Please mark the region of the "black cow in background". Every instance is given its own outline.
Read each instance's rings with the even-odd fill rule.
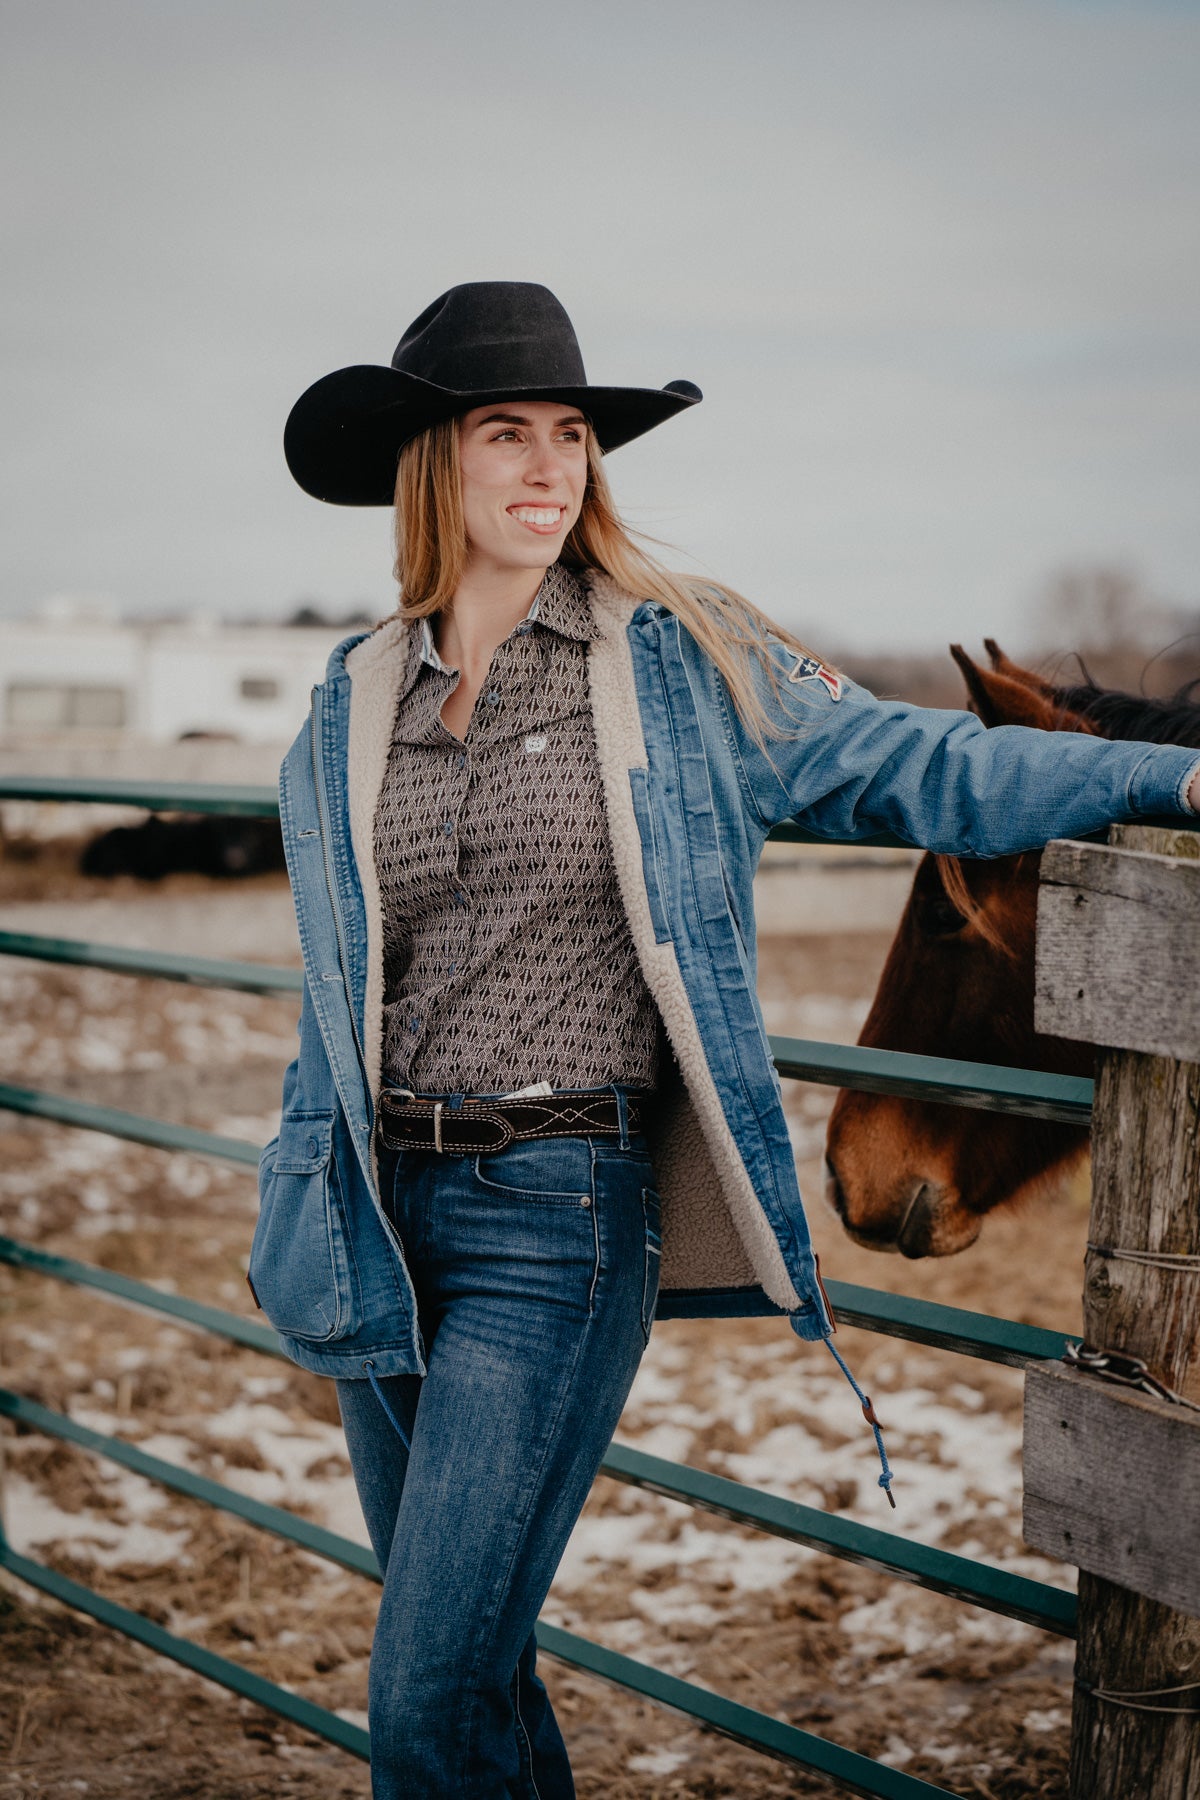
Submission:
[[[136,827],[116,827],[96,837],[83,851],[79,867],[84,875],[106,877],[129,874],[146,881],[157,881],[170,873],[185,872],[229,878],[280,870],[285,866],[279,822],[269,819],[187,814],[164,816],[153,814]]]

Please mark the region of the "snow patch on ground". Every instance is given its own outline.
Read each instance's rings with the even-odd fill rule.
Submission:
[[[70,1513],[57,1507],[44,1491],[13,1471],[7,1478],[4,1499],[4,1524],[10,1543],[19,1553],[30,1554],[43,1545],[62,1544],[78,1557],[108,1569],[130,1564],[154,1566],[187,1562],[186,1547],[190,1534],[185,1530],[165,1530],[147,1523],[147,1518],[162,1506],[162,1496],[128,1476],[124,1483],[115,1477],[112,1483],[129,1519],[126,1523],[85,1510]]]
[[[839,1625],[859,1655],[901,1654],[915,1657],[972,1644],[995,1646],[1034,1641],[1037,1634],[1033,1626],[973,1607],[956,1608],[953,1630],[931,1620],[930,1611],[942,1612],[940,1607],[927,1609],[910,1589],[894,1589],[879,1600],[843,1612]]]
[[[660,1749],[654,1751],[636,1754],[627,1758],[625,1766],[632,1772],[652,1776],[668,1776],[685,1766],[690,1759],[689,1752],[666,1749]]]

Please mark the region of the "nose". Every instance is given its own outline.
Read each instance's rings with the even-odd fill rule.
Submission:
[[[541,488],[552,488],[558,486],[562,480],[564,464],[560,450],[552,441],[535,444],[524,472],[525,479],[528,484]]]
[[[896,1236],[896,1243],[902,1255],[911,1259],[918,1259],[933,1254],[939,1204],[943,1196],[936,1186],[926,1181],[918,1186],[905,1213]]]

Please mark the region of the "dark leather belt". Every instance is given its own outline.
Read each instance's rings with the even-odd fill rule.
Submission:
[[[447,1101],[409,1096],[402,1090],[384,1090],[379,1097],[377,1123],[380,1139],[387,1148],[425,1148],[448,1154],[493,1153],[519,1142],[556,1137],[620,1137],[621,1129],[616,1098],[607,1088],[593,1093],[563,1094],[498,1101],[466,1101],[453,1110]],[[630,1096],[626,1103],[628,1132],[643,1130],[644,1102]]]

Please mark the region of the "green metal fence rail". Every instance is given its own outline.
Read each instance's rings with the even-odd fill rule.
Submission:
[[[263,785],[218,785],[79,777],[9,776],[0,777],[0,800],[99,803],[124,806],[156,812],[178,812],[245,817],[278,817],[278,798],[276,788]]]
[[[29,958],[66,965],[89,966],[120,973],[173,980],[201,986],[219,987],[261,994],[291,992],[299,994],[303,987],[303,971],[299,968],[211,959],[170,952],[156,952],[79,940],[0,930],[0,955]]]
[[[1066,1636],[1075,1632],[1075,1597],[1065,1591],[613,1442],[600,1469],[608,1477]],[[1089,1081],[1003,1067],[785,1038],[769,1040],[780,1075],[795,1079],[1086,1126],[1094,1099]],[[845,1791],[879,1800],[955,1799],[944,1790],[567,1632],[541,1623],[538,1644],[549,1656],[669,1708],[772,1757],[827,1776]],[[27,1397],[0,1388],[0,1417],[99,1455],[173,1491],[232,1515],[358,1574],[379,1579],[373,1553],[334,1533],[83,1425]],[[0,1534],[0,1567],[82,1612],[361,1758],[369,1756],[368,1736],[359,1727],[118,1605],[12,1548]],[[1060,1355],[1067,1339],[1060,1333],[832,1280],[826,1285],[839,1322],[1013,1366]],[[261,994],[299,993],[304,979],[299,969],[147,951],[30,933],[0,932],[0,954]],[[281,1355],[274,1332],[258,1322],[99,1267],[0,1236],[0,1263],[96,1292],[264,1354]],[[0,800],[105,802],[154,810],[265,818],[278,814],[272,789],[28,777],[0,779]],[[248,1142],[14,1084],[0,1083],[0,1109],[149,1145],[254,1166],[260,1149]],[[662,1296],[659,1318],[779,1316],[759,1289]],[[782,826],[771,836],[798,844],[818,841],[799,826]],[[879,833],[864,843],[896,847],[900,840]]]

